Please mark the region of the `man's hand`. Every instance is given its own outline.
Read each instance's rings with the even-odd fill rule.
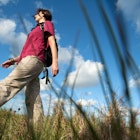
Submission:
[[[57,63],[52,63],[52,73],[53,77],[57,75],[59,71],[59,68]]]
[[[15,61],[13,58],[8,60],[7,60],[2,63],[1,65],[3,68],[7,68],[12,65],[14,65]]]

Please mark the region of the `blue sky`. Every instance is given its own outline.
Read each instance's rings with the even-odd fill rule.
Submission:
[[[74,59],[65,84],[65,87],[69,95],[71,92],[71,87],[78,71],[78,77],[77,75],[73,99],[77,102],[81,102],[85,106],[91,107],[96,106],[104,106],[105,103],[103,94],[100,86],[99,81],[96,65],[98,65],[100,73],[103,71],[105,66],[101,63],[99,58],[96,60],[94,54],[93,56],[92,47],[95,47],[93,40],[92,40],[90,32],[84,17],[83,13],[77,0],[73,0],[69,1],[63,0],[59,1],[53,0],[23,0],[0,0],[0,46],[1,50],[0,57],[0,63],[11,57],[16,56],[19,54],[26,39],[26,34],[20,21],[19,16],[22,16],[28,31],[28,33],[35,24],[33,16],[37,8],[47,8],[52,12],[53,16],[53,21],[59,46],[59,63],[60,71],[57,77],[53,78],[49,72],[52,83],[56,88],[58,92],[61,86],[64,82],[68,67],[70,63],[71,58],[73,57],[72,54],[74,51]],[[130,51],[133,58],[136,62],[138,68],[140,64],[139,58],[140,44],[140,1],[138,0],[117,0],[112,0],[108,1],[104,1],[104,5],[108,12],[108,14],[113,22],[113,16],[118,13],[123,16],[126,24],[127,32],[129,39]],[[114,55],[111,50],[111,46],[109,43],[106,32],[106,29],[99,13],[99,9],[97,7],[97,0],[82,0],[86,8],[92,23],[94,26],[104,53],[107,64],[108,69],[110,73],[114,89],[119,97],[123,96],[122,83],[120,80],[118,70],[118,66],[114,59]],[[43,80],[41,80],[41,95],[45,111],[51,96],[52,104],[56,102],[57,98],[53,92],[49,85],[45,85]],[[129,79],[130,87],[133,92],[132,94],[132,98],[134,102],[134,108],[139,110],[139,96],[135,91],[135,87],[140,85],[140,79],[133,79],[134,75],[130,75]],[[24,107],[24,96],[23,91],[3,106],[9,108],[13,107],[15,111],[16,109]],[[0,80],[2,80],[12,71],[13,67],[6,69],[0,67]],[[77,37],[77,33],[79,33],[77,44],[78,45],[74,46],[75,38]],[[64,103],[69,104],[66,98]],[[56,82],[59,86],[55,85]]]

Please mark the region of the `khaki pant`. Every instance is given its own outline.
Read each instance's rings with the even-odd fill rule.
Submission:
[[[38,77],[41,72],[43,69],[43,64],[37,57],[33,56],[28,56],[24,58],[21,61],[16,67],[8,76],[9,77],[5,78],[1,83],[0,81],[0,106],[1,106],[8,101],[18,93],[24,86],[25,88],[25,102],[26,104],[29,121],[36,123],[36,122],[40,120],[41,117],[43,117],[43,110],[41,98],[39,92],[40,94],[40,86],[39,79]]]

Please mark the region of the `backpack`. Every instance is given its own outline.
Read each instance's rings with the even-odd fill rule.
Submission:
[[[40,23],[41,30],[42,28],[42,33],[44,41],[44,45],[45,49],[44,53],[45,63],[45,67],[50,67],[52,64],[52,55],[50,46],[49,45],[46,49],[46,43],[45,39],[46,39],[44,31],[44,23],[42,23],[41,25]],[[58,46],[56,38],[55,37],[55,41],[57,50],[58,52]]]
[[[46,49],[45,47],[45,52],[44,56],[45,60],[45,65],[46,67],[50,67],[52,64],[52,55],[51,50],[49,45]],[[58,50],[58,45],[55,37],[56,48],[57,46],[57,52]]]
[[[49,81],[50,83],[48,76],[48,71],[47,67],[50,67],[52,64],[52,54],[50,46],[49,45],[46,49],[46,41],[45,40],[46,38],[44,30],[44,23],[42,23],[40,24],[40,28],[41,28],[44,41],[44,49],[45,47],[44,56],[45,60],[44,71],[45,69],[44,73],[47,73],[44,75],[47,75],[42,78],[43,80],[46,76],[46,85]],[[57,51],[58,53],[58,46],[56,38],[55,39],[55,40]]]

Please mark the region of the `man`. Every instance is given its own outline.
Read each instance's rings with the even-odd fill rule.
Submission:
[[[50,46],[52,54],[52,65],[51,67],[52,71],[52,75],[55,76],[57,75],[59,71],[58,62],[58,55],[55,40],[55,36],[53,23],[51,22],[52,18],[52,16],[49,10],[43,9],[38,9],[36,14],[35,14],[34,18],[37,23],[36,27],[32,29],[33,30],[29,33],[26,41],[20,55],[12,59],[6,61],[2,63],[2,67],[6,68],[16,63],[17,63],[17,65],[13,71],[1,82],[0,83],[0,106],[1,106],[8,101],[18,93],[24,86],[25,88],[25,99],[27,110],[29,121],[32,122],[36,123],[43,115],[43,110],[42,103],[39,92],[40,92],[40,86],[39,79],[38,77],[41,72],[42,71],[45,64],[44,52],[45,48],[46,47]],[[44,31],[46,36],[46,40],[44,40],[44,38],[42,34],[42,30],[39,25],[43,23],[44,25]],[[46,43],[43,42],[46,41]],[[46,46],[43,45],[46,44]]]

